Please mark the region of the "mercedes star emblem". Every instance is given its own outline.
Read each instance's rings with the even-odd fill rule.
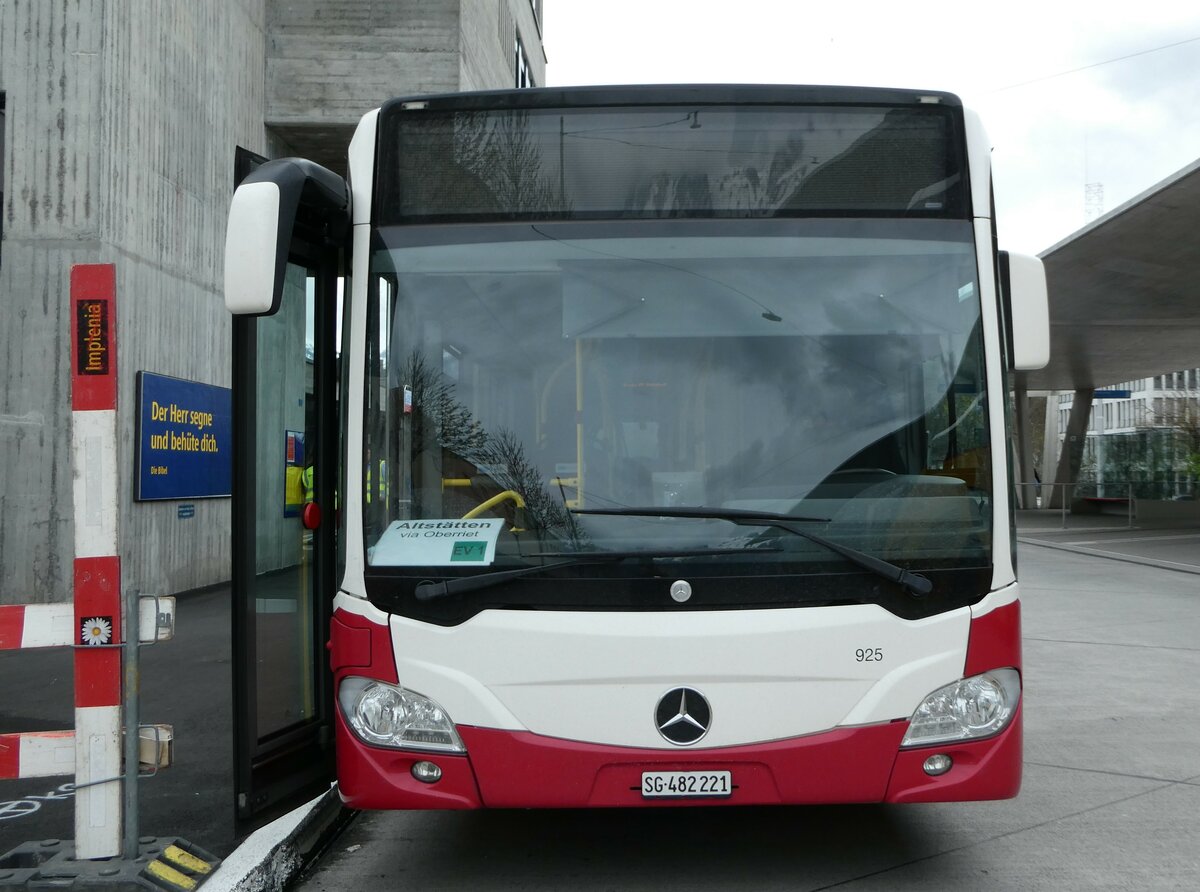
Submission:
[[[692,587],[688,581],[684,580],[678,580],[671,584],[669,592],[672,599],[679,603],[683,603],[689,600],[692,594]]]
[[[694,744],[703,738],[707,733],[711,724],[711,709],[705,697],[693,688],[681,687],[667,692],[659,701],[656,708],[655,717],[656,726],[660,734],[671,743],[682,746]]]

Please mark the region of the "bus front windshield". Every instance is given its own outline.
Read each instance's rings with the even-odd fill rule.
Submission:
[[[450,577],[561,561],[564,555],[638,551],[669,556],[672,564],[598,563],[556,572],[605,579],[677,573],[785,579],[794,588],[810,577],[853,570],[819,544],[770,526],[746,526],[721,517],[671,516],[672,509],[740,510],[802,517],[819,535],[915,570],[983,568],[990,564],[991,471],[978,281],[971,228],[965,220],[669,221],[388,227],[376,233],[367,312],[367,382],[363,482],[367,572],[410,578]],[[731,584],[718,597],[737,607],[743,589]],[[620,512],[659,507],[664,515]]]

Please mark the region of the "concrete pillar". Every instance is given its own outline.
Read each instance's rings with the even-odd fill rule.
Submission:
[[[1033,455],[1030,427],[1030,403],[1027,387],[1019,375],[1014,388],[1014,402],[1016,449],[1016,477],[1017,507],[1028,510],[1037,507]]]
[[[1059,437],[1060,432],[1058,392],[1052,391],[1047,396],[1040,467],[1043,486],[1051,488],[1056,481],[1057,466],[1059,459],[1060,444]],[[1043,492],[1043,507],[1048,507],[1050,488]]]
[[[1089,423],[1094,391],[1090,388],[1075,391],[1067,426],[1065,438],[1055,474],[1055,482],[1061,485],[1055,486],[1048,507],[1061,508],[1064,490],[1068,493],[1072,492],[1080,471]]]

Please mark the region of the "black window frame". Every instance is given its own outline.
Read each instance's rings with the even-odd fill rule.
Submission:
[[[537,87],[533,75],[527,52],[519,29],[515,29],[514,51],[515,87],[519,89],[531,89]]]

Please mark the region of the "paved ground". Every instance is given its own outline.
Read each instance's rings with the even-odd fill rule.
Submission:
[[[362,813],[299,887],[310,892],[339,892],[351,888],[746,889],[1200,889],[1200,646],[1200,575],[1029,545],[1022,549],[1027,696],[1025,782],[1020,797],[1010,802],[944,805],[613,812]],[[1195,559],[1187,539],[1176,541],[1170,559]]]
[[[230,597],[227,587],[181,597],[177,604],[177,633],[174,640],[142,649],[142,722],[165,722],[174,726],[176,765],[140,783],[141,835],[180,836],[221,857],[234,848],[230,650]],[[73,720],[73,681],[71,655],[66,649],[0,652],[0,733],[71,728]],[[65,777],[0,782],[0,854],[29,840],[74,838],[72,795],[59,789],[71,779]]]
[[[1025,544],[1051,546],[1078,553],[1114,558],[1166,568],[1200,572],[1200,528],[1180,528],[1134,520],[1131,524],[1127,517],[1102,515],[1065,516],[1053,511],[1021,512],[1018,518],[1019,540]]]
[[[304,887],[332,892],[383,879],[388,886],[428,886],[633,888],[742,885],[754,888],[1173,888],[1200,887],[1200,709],[1200,615],[1200,575],[1125,562],[1135,558],[1200,568],[1198,530],[1125,530],[1123,518],[1074,518],[1067,533],[1055,531],[1057,517],[1020,517],[1028,690],[1025,788],[1014,802],[971,805],[625,812],[403,813],[359,816]],[[233,850],[228,591],[217,590],[180,599],[177,640],[144,651],[144,719],[175,724],[177,765],[142,787],[143,833],[182,836],[222,856]],[[67,651],[0,653],[0,732],[70,726],[71,670]],[[45,798],[69,778],[0,782],[0,853],[27,840],[73,837],[71,795]],[[1061,547],[1118,553],[1119,562]]]

